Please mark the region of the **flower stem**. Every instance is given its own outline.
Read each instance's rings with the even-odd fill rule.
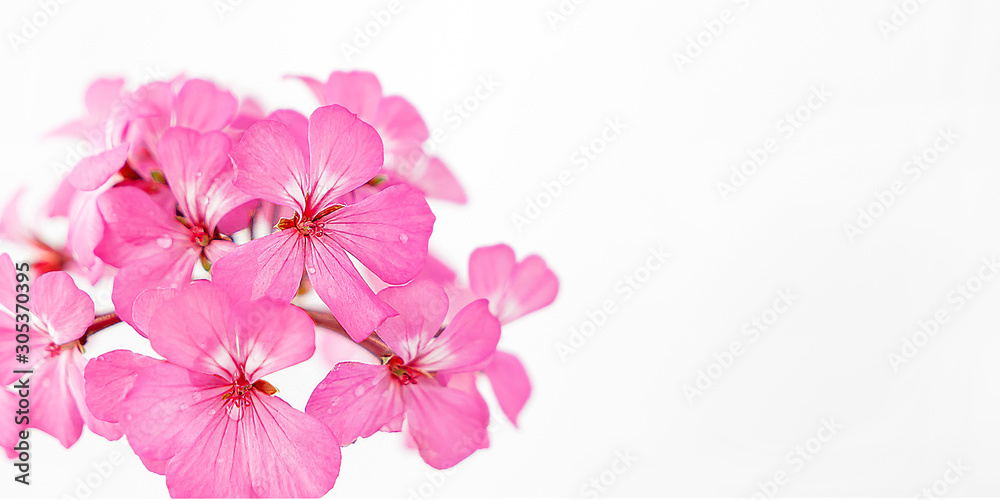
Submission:
[[[340,323],[331,313],[311,310],[303,309],[313,320],[316,324],[343,336],[350,338],[344,327]],[[371,335],[357,344],[379,358],[393,355],[392,350],[373,332]]]
[[[113,312],[96,316],[93,323],[78,340],[81,346],[84,345],[88,338],[92,335],[104,329],[114,325],[123,321]]]

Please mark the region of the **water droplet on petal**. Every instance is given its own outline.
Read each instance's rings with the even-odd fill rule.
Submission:
[[[215,415],[217,411],[214,409],[212,409],[208,411],[208,415]]]
[[[199,195],[196,200],[199,205],[206,205],[210,202],[209,198],[205,195]],[[200,176],[200,171],[199,174]]]
[[[228,415],[230,419],[235,420],[239,420],[242,415],[242,407],[238,404],[232,404],[227,410]]]
[[[307,272],[310,274],[314,274],[316,273],[316,269],[311,267],[307,269]]]
[[[133,417],[132,414],[126,414],[125,416],[125,420],[127,421],[131,421]]]
[[[407,243],[408,239],[409,239],[408,235],[404,233],[400,233],[399,237],[399,241],[404,244]]]
[[[168,235],[164,235],[156,239],[156,242],[158,246],[164,249],[170,248],[172,244],[172,240]]]
[[[364,394],[364,390],[362,386],[358,385],[359,386],[355,386],[354,392],[354,396],[356,397],[360,397]]]

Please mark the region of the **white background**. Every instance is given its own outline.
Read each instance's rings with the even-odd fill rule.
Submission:
[[[445,138],[436,148],[468,189],[469,205],[433,204],[438,220],[431,246],[461,269],[473,247],[507,241],[521,256],[539,252],[560,276],[562,288],[555,305],[506,327],[501,346],[522,356],[536,388],[516,430],[499,416],[490,447],[439,477],[394,435],[380,435],[347,447],[334,496],[580,496],[593,478],[612,496],[750,496],[778,473],[777,495],[913,496],[936,483],[950,495],[1000,495],[999,282],[977,281],[982,259],[1000,254],[997,88],[1000,84],[996,2],[931,1],[894,20],[902,25],[883,36],[900,1],[586,2],[553,26],[547,16],[560,2],[403,1],[384,29],[350,59],[342,51],[388,2],[276,3],[247,0],[220,16],[212,2],[68,2],[17,52],[7,39],[42,8],[35,1],[5,2],[1,6],[0,163],[4,200],[21,183],[33,186],[28,205],[57,180],[53,166],[76,144],[41,136],[83,112],[83,90],[97,76],[123,75],[138,83],[149,75],[208,77],[274,107],[312,108],[311,94],[284,74],[326,75],[335,68],[376,71],[387,94],[404,94]],[[124,442],[110,443],[87,432],[71,451],[36,432],[33,487],[21,490],[5,477],[0,492],[39,497],[79,494],[78,481],[117,451],[126,457],[92,492],[93,497],[165,496],[164,479],[145,471]],[[270,380],[300,409],[329,365],[319,358]],[[951,319],[895,371],[888,356],[940,309]],[[774,152],[725,200],[718,185],[771,138]],[[88,344],[93,355],[122,345],[143,349],[126,327],[117,327]],[[877,216],[860,237],[849,238],[843,227],[871,208]],[[547,205],[519,231],[511,217],[525,213],[527,198]],[[598,143],[607,120],[619,120],[627,128],[605,147]],[[703,394],[690,401],[684,391],[704,371],[714,375]],[[917,180],[906,162],[923,153],[938,157]],[[774,323],[754,340],[743,334],[746,323],[759,316]],[[604,151],[582,171],[573,156],[590,144]],[[784,313],[769,311],[779,289],[798,297]],[[652,248],[672,253],[664,267],[644,270]],[[617,311],[596,328],[586,322],[608,300]],[[728,368],[713,365],[735,340],[743,346]],[[952,145],[931,152],[942,126],[959,135]],[[482,77],[500,83],[485,99],[471,99]],[[877,199],[896,180],[906,189],[884,207]],[[841,428],[825,442],[814,439],[829,417]],[[465,101],[477,108],[458,123],[448,111]],[[956,286],[979,289],[958,307]],[[800,126],[788,135],[785,115],[798,111]],[[717,35],[701,34],[719,18],[730,20]],[[833,94],[823,102],[808,100],[814,86]],[[697,55],[680,69],[674,56],[687,50]],[[618,452],[635,459],[612,472]],[[622,281],[627,274],[647,280],[635,288]],[[961,463],[962,475],[946,474],[950,463]],[[810,460],[790,458],[801,446]],[[577,346],[561,358],[558,345]],[[582,327],[590,337],[570,339]]]

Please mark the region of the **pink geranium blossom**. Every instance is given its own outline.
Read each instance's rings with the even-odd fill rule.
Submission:
[[[384,96],[378,79],[373,73],[357,71],[347,72],[336,71],[331,73],[325,83],[310,77],[297,77],[307,85],[321,103],[325,105],[337,104],[345,107],[377,130],[385,145],[385,159],[382,173],[386,178],[383,184],[375,187],[384,188],[401,183],[408,184],[419,189],[428,197],[460,203],[466,203],[466,194],[455,177],[441,159],[424,153],[423,144],[429,137],[429,131],[424,121],[414,106],[402,96]]]
[[[425,259],[434,217],[420,191],[404,186],[394,186],[355,204],[345,204],[344,195],[367,183],[377,174],[383,159],[381,140],[375,130],[340,105],[318,108],[307,121],[307,141],[285,123],[266,119],[251,126],[231,154],[237,168],[236,185],[256,198],[295,209],[293,218],[280,220],[277,227],[280,231],[240,246],[213,267],[213,279],[225,285],[239,297],[254,298],[265,296],[288,300],[294,297],[304,271],[315,290],[356,342],[365,339],[383,320],[397,312],[376,297],[357,271],[348,252],[382,279],[393,284],[406,283],[419,273]]]
[[[489,415],[488,408],[480,396],[446,384],[444,379],[480,370],[490,363],[500,336],[499,321],[490,314],[485,300],[474,301],[461,310],[442,332],[440,328],[448,309],[447,295],[439,285],[427,280],[418,280],[404,286],[383,289],[378,296],[401,313],[386,320],[378,329],[378,335],[392,351],[383,358],[381,365],[347,362],[337,364],[311,395],[305,411],[329,425],[344,445],[383,429],[399,431],[403,419],[423,459],[430,465],[439,469],[453,466],[483,446]]]
[[[87,386],[93,391],[88,403],[101,418],[120,422],[132,448],[150,469],[165,474],[168,489],[174,497],[319,497],[331,489],[338,475],[341,457],[337,439],[325,425],[273,395],[278,391],[262,377],[309,359],[314,351],[314,324],[301,309],[268,298],[245,304],[234,303],[216,284],[199,280],[179,290],[154,290],[144,293],[163,296],[143,302],[156,305],[149,313],[148,337],[154,350],[165,358],[165,362],[118,350],[93,360],[87,368]]]
[[[29,327],[30,338],[27,364],[15,361],[17,313],[16,308],[16,271],[10,256],[0,253],[0,351],[10,354],[0,357],[0,381],[5,387],[20,379],[29,381],[31,410],[29,427],[37,428],[58,439],[63,446],[68,448],[78,440],[85,424],[94,432],[112,440],[120,438],[122,434],[119,426],[96,419],[86,407],[83,371],[86,361],[82,352],[85,332],[95,319],[94,303],[86,293],[77,288],[72,278],[65,272],[53,272],[47,273],[30,282]],[[34,370],[30,375],[18,374],[13,370]]]
[[[230,232],[240,227],[219,227],[226,215],[253,198],[234,186],[232,165],[228,155],[231,146],[230,139],[221,132],[200,133],[192,129],[170,128],[159,142],[160,165],[177,205],[178,217],[173,208],[165,210],[142,190],[127,186],[114,188],[101,195],[98,205],[105,223],[102,241],[95,251],[102,260],[121,269],[115,280],[113,299],[119,316],[132,324],[132,309],[134,300],[144,289],[159,287],[179,287],[189,282],[195,265],[202,261],[207,267],[237,246],[219,232]]]

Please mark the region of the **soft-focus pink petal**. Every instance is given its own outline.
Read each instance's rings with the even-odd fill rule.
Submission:
[[[100,187],[124,166],[129,151],[130,145],[125,143],[103,152],[86,157],[79,161],[68,176],[69,182],[78,189],[86,191],[91,191]]]
[[[196,246],[191,240],[191,232],[178,221],[173,215],[157,205],[147,193],[135,187],[127,186],[111,189],[100,196],[96,202],[106,226],[103,232],[103,239],[94,252],[106,262],[117,267],[124,267],[140,259],[151,257],[160,257],[166,253],[171,255],[170,260],[175,260],[188,249]]]
[[[500,244],[492,246],[477,248],[471,253],[469,261],[469,280],[470,288],[476,296],[488,299],[495,306],[502,298],[516,262],[515,254],[512,248],[504,244]]]
[[[245,409],[240,420],[232,420],[222,412],[217,413],[198,438],[198,445],[188,447],[171,460],[167,470],[166,483],[172,497],[261,497],[265,498],[320,497],[327,493],[334,485],[340,469],[341,453],[336,439],[329,429],[316,419],[293,408],[277,397],[260,395],[254,392],[250,398],[251,406]]]
[[[119,423],[119,409],[121,403],[133,386],[135,380],[142,370],[165,362],[126,350],[114,350],[91,360],[87,363],[84,373],[86,400],[87,407],[94,417],[106,422]]]
[[[263,120],[257,122],[248,129],[241,140],[232,150],[231,155],[236,167],[235,186],[253,196],[277,204],[291,207],[302,213],[305,206],[305,190],[312,185],[307,182],[307,169],[304,158],[293,133],[287,126],[277,121]]]
[[[230,299],[221,288],[208,281],[196,281],[186,286],[174,297],[166,301],[152,314],[147,333],[153,349],[172,363],[201,373],[218,375],[232,381],[238,373],[237,361],[233,358],[237,354],[236,336],[236,321],[230,305]]]
[[[325,97],[324,104],[337,104],[343,106],[363,119],[370,122],[374,118],[379,106],[382,96],[381,86],[376,76],[372,73],[359,71],[345,72],[335,71],[329,77],[325,86]]]
[[[434,338],[413,362],[413,365],[428,371],[446,370],[453,372],[476,371],[481,369],[489,363],[496,349],[500,336],[500,322],[490,313],[486,299],[479,299],[464,307],[455,317],[438,337]]]
[[[239,231],[248,227],[252,221],[253,215],[258,208],[260,202],[256,198],[251,200],[235,208],[222,216],[217,225],[218,230],[225,235],[231,235]]]
[[[419,113],[412,104],[402,97],[398,96],[388,96],[380,100],[377,112],[371,123],[387,141],[402,142],[421,144],[427,140],[429,136],[428,128]]]
[[[17,293],[16,288],[17,282],[16,277],[18,273],[12,260],[9,254],[3,252],[0,256],[0,305],[10,313],[14,313]]]
[[[306,413],[318,419],[330,428],[337,437],[341,446],[350,444],[360,437],[368,437],[378,431],[388,422],[403,414],[403,408],[399,383],[393,378],[385,366],[353,362],[343,362],[337,364],[314,390],[306,406]]]
[[[29,398],[31,411],[30,426],[38,429],[58,439],[64,447],[69,448],[80,438],[84,423],[69,387],[70,370],[74,368],[73,359],[66,352],[56,357],[48,359],[36,368],[30,379],[31,391]]]
[[[23,186],[17,189],[4,208],[0,217],[0,238],[19,243],[29,238],[29,233],[24,226],[20,217],[18,207],[25,190]]]
[[[488,377],[501,408],[513,424],[517,427],[517,418],[531,394],[531,382],[520,360],[514,355],[501,351],[497,351],[491,364],[484,368],[483,372]]]
[[[297,79],[306,84],[306,85],[320,103],[325,104],[325,88],[324,83],[312,77],[296,75],[286,75],[286,78],[290,78]]]
[[[427,252],[428,244],[435,218],[423,196],[417,190],[403,186],[393,186],[358,203],[346,206],[334,212],[325,220],[327,233],[332,234],[333,239],[381,279],[389,284],[402,284],[414,278],[422,269]]]
[[[382,140],[374,128],[360,119],[342,106],[334,105],[317,108],[309,118],[308,140],[310,153],[309,178],[312,191],[309,202],[312,210],[320,210],[333,204],[337,198],[370,181],[380,170],[384,161]]]
[[[174,111],[177,126],[189,128],[204,132],[221,129],[234,118],[238,102],[232,93],[220,89],[210,82],[196,79],[186,81],[177,95]]]
[[[86,403],[86,394],[84,376],[86,360],[81,352],[75,348],[62,353],[61,356],[69,356],[68,379],[68,385],[70,393],[74,400],[78,411],[87,427],[94,433],[112,441],[121,438],[123,434],[121,426],[116,423],[104,421],[95,417],[91,412]]]
[[[50,196],[41,212],[49,217],[63,217],[68,216],[73,199],[77,192],[76,188],[64,177],[59,183],[55,190]]]
[[[290,301],[298,289],[305,263],[305,247],[304,238],[293,228],[253,240],[238,247],[212,266],[212,280],[225,288],[236,298],[242,300],[251,300],[264,297]]]
[[[85,94],[85,104],[89,115],[93,118],[100,118],[108,116],[111,113],[113,106],[120,96],[124,81],[122,78],[116,78],[110,79],[102,78],[94,81],[88,88]]]
[[[210,242],[204,249],[204,253],[210,262],[217,262],[239,247],[233,242],[228,240],[216,239]]]
[[[216,376],[199,373],[168,363],[161,363],[142,370],[135,379],[132,388],[120,404],[119,419],[131,447],[144,463],[168,460],[181,451],[197,445],[201,431],[215,418],[212,414],[219,414],[222,396],[232,388],[229,382]],[[220,416],[227,418],[224,410]]]
[[[467,195],[459,182],[443,161],[436,157],[429,157],[421,176],[412,180],[413,184],[419,189],[423,191],[427,197],[462,204],[467,203]]]
[[[423,382],[402,387],[408,429],[417,445],[421,456],[427,464],[438,469],[450,468],[466,458],[478,449],[483,447],[489,421],[489,409],[481,399],[458,389],[443,387],[435,382]]]
[[[65,344],[78,339],[93,322],[95,315],[94,302],[87,293],[79,289],[68,273],[59,271],[46,273],[36,279],[34,285],[35,292],[31,294],[32,312],[37,323],[57,344]]]
[[[306,241],[305,265],[310,282],[317,293],[355,342],[360,342],[369,336],[386,318],[394,315],[395,311],[378,298],[363,279],[346,253],[330,237],[309,237]]]
[[[315,351],[315,326],[311,318],[301,309],[285,302],[267,298],[263,298],[247,304],[236,310],[236,316],[240,357],[236,360],[243,366],[249,382],[253,382],[271,373],[309,359]]]
[[[547,266],[544,260],[536,255],[530,255],[516,265],[513,271],[504,297],[498,306],[497,313],[503,323],[507,323],[522,316],[551,304],[557,296],[559,285],[557,277]]]
[[[406,364],[415,359],[439,331],[448,309],[448,298],[441,286],[428,280],[418,280],[404,286],[385,288],[377,296],[399,313],[399,315],[386,319],[378,329],[379,336]]]

